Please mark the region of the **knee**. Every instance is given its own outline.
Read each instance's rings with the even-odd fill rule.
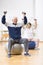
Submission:
[[[27,43],[28,43],[28,39],[25,39],[24,42]]]
[[[11,37],[8,41],[8,42],[12,42],[13,40]]]

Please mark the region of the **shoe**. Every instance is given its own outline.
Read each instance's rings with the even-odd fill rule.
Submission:
[[[8,58],[12,57],[11,56],[11,54],[8,54]]]
[[[32,56],[28,53],[24,53],[25,56]]]

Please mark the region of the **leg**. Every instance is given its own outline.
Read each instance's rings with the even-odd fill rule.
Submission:
[[[11,37],[8,41],[8,57],[12,56],[11,55],[11,50],[13,43],[14,45],[14,41]]]
[[[28,40],[26,39],[21,39],[20,42],[22,44],[24,44],[24,49],[26,53],[25,54],[25,55],[29,55],[28,52],[29,51],[28,46]]]

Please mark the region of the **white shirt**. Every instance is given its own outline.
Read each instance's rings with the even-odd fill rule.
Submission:
[[[33,38],[33,33],[32,28],[28,29],[30,28],[22,28],[21,32],[21,36],[22,38],[31,39]]]

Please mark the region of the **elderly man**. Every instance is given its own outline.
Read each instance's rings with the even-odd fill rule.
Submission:
[[[11,55],[11,49],[13,44],[16,44],[16,42],[20,44],[24,44],[25,51],[24,55],[27,55],[25,56],[29,55],[28,50],[28,40],[26,39],[22,39],[21,36],[21,31],[22,25],[21,25],[17,23],[18,21],[17,17],[13,18],[12,23],[7,23],[6,20],[6,13],[8,12],[4,12],[4,14],[2,18],[2,23],[6,25],[8,29],[9,33],[9,39],[8,44],[9,42],[8,47],[8,56],[10,59]]]

